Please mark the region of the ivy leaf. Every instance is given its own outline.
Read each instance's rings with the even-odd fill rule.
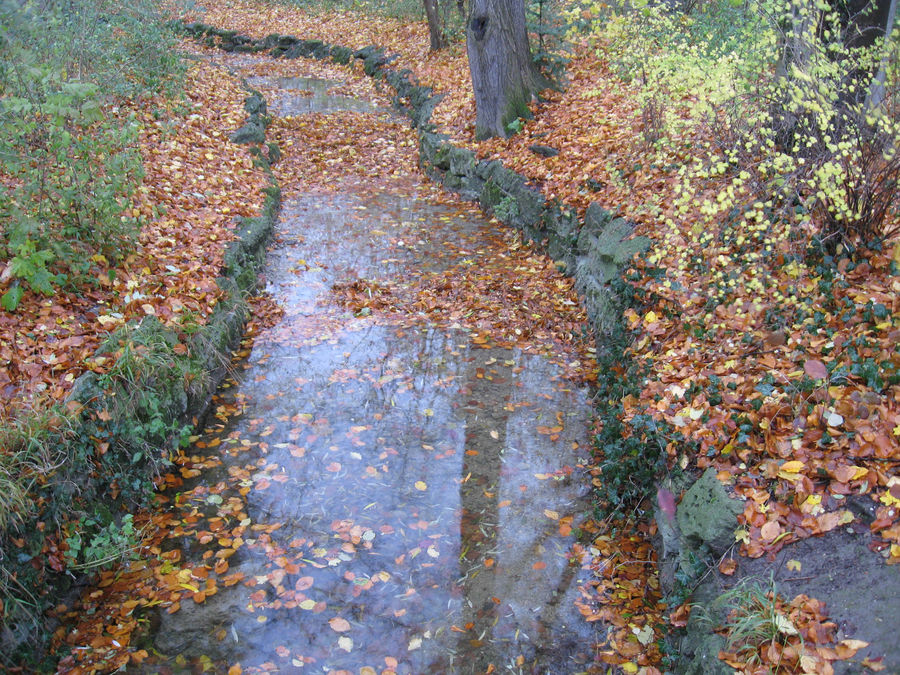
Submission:
[[[20,286],[16,285],[9,289],[0,299],[0,303],[4,309],[11,312],[15,311],[21,299],[24,294],[24,290]]]

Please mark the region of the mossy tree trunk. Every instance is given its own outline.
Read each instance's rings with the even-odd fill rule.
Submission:
[[[530,118],[529,104],[534,94],[542,88],[541,78],[532,61],[526,27],[524,0],[471,0],[467,27],[467,50],[476,104],[476,138],[481,139],[496,136],[508,136],[508,124],[520,117]]]

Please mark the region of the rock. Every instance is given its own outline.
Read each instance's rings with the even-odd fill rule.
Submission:
[[[449,160],[449,170],[451,174],[463,177],[469,176],[475,174],[475,153],[468,149],[451,146],[448,156]]]
[[[265,131],[262,125],[251,121],[241,127],[233,133],[229,137],[232,142],[240,144],[249,144],[262,143],[266,141]]]
[[[254,91],[251,95],[246,98],[244,102],[244,108],[248,115],[267,115],[267,108],[265,100],[259,92]]]
[[[424,131],[420,131],[419,136],[419,144],[420,164],[426,171],[430,171],[434,168],[445,170],[449,169],[449,158],[447,154],[443,149],[447,144],[448,136]],[[439,153],[441,157],[439,160]]]
[[[534,153],[540,156],[547,157],[547,158],[557,156],[560,151],[552,147],[538,144],[534,144],[529,146],[529,150]]]
[[[716,472],[710,467],[690,488],[684,496],[676,511],[677,522],[686,545],[696,549],[704,547],[714,555],[719,555],[734,543],[734,534],[737,524],[737,517],[743,510],[743,502],[729,497],[721,483],[716,477]]]

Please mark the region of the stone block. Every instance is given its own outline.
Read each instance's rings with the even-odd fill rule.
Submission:
[[[456,147],[451,145],[448,154],[450,173],[457,176],[466,177],[475,174],[475,153],[468,149]]]
[[[719,555],[734,543],[734,532],[737,526],[737,517],[743,510],[743,502],[729,497],[720,481],[716,477],[715,469],[709,468],[687,491],[678,506],[676,514],[677,520],[685,545],[697,549],[704,547],[714,555]]]

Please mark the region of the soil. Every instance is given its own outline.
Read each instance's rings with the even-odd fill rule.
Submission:
[[[787,546],[772,559],[762,558],[751,560],[741,557],[737,574],[730,578],[717,574],[719,584],[725,589],[743,579],[757,577],[764,585],[772,575],[780,593],[788,600],[801,593],[825,601],[827,613],[837,626],[836,640],[851,638],[868,642],[869,646],[860,650],[851,660],[832,663],[836,674],[873,672],[862,664],[864,659],[874,660],[882,659],[883,673],[900,674],[900,643],[897,639],[897,612],[900,601],[900,568],[886,564],[880,555],[868,549],[872,538],[864,524],[855,524],[845,529],[835,530],[823,536],[806,539]],[[800,571],[788,570],[788,561],[799,561]]]

